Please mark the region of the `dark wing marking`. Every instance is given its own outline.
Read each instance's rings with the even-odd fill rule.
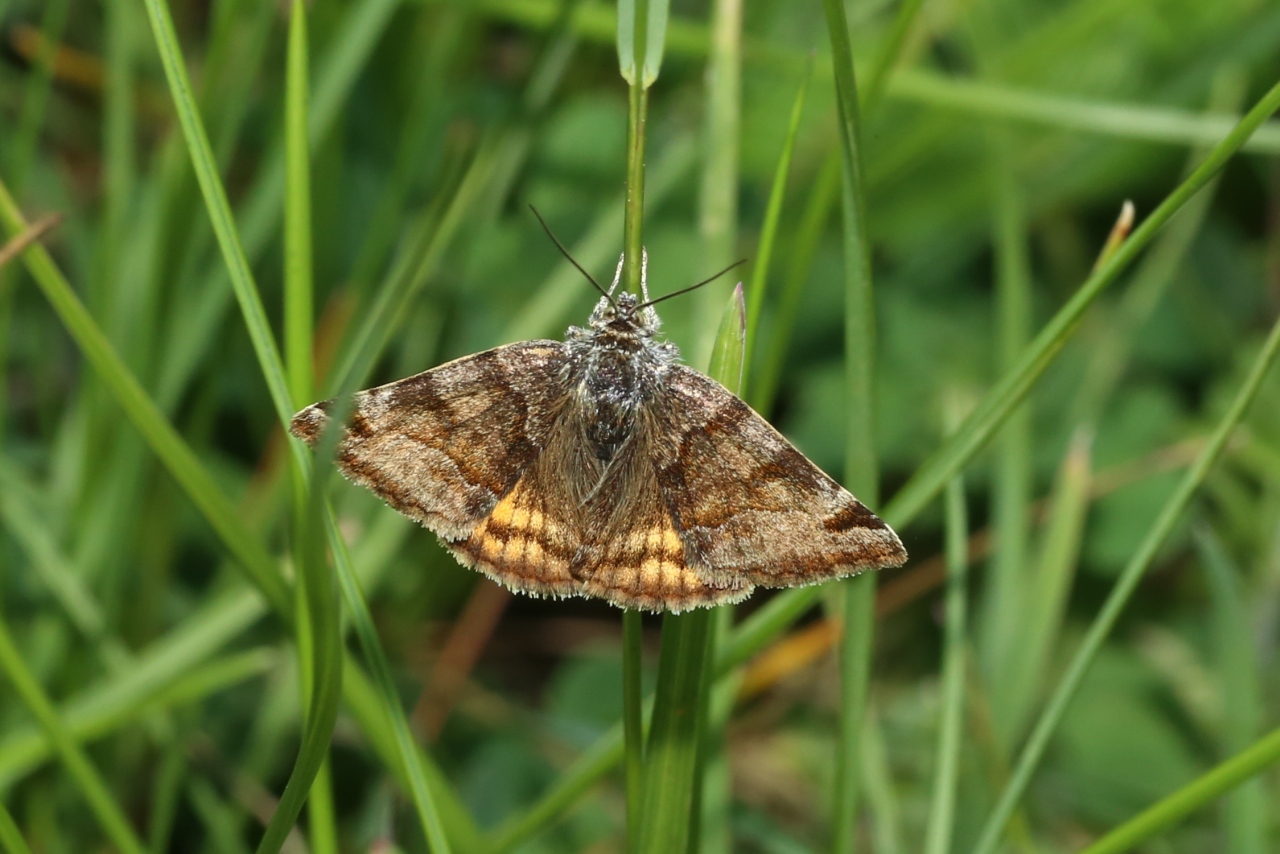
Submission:
[[[803,585],[904,563],[907,555],[894,531],[803,455],[747,405],[711,379],[679,365],[666,372],[663,396],[654,404],[654,461],[658,483],[686,548],[690,564],[707,573],[713,584],[735,578],[757,585],[775,587]]]
[[[456,360],[417,375],[357,394],[337,461],[345,476],[373,490],[393,507],[449,540],[465,538],[513,487],[543,448],[565,397],[565,346],[558,341],[533,341],[501,347]],[[313,445],[318,440],[334,402],[326,401],[306,408],[294,417],[290,432]]]

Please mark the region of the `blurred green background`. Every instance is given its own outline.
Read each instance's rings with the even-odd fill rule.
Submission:
[[[1125,199],[1144,217],[1280,74],[1280,7],[1260,0],[926,0],[911,20],[896,69],[864,109],[863,139],[877,303],[877,436],[884,495],[892,495],[943,439],[945,410],[972,406],[1087,276]],[[322,378],[390,281],[418,288],[370,379],[382,383],[499,343],[559,335],[587,317],[594,293],[549,244],[525,206],[532,202],[596,278],[609,278],[620,250],[627,111],[608,4],[524,1],[318,0],[310,6],[316,361]],[[7,630],[142,839],[158,852],[250,851],[290,770],[300,734],[297,653],[199,513],[141,440],[20,264],[0,269],[0,351],[5,355],[0,458],[0,601]],[[1029,725],[1119,572],[1240,381],[1280,304],[1280,125],[1272,121],[1167,228],[1141,262],[1097,303],[1017,415],[966,472],[973,561],[971,641],[956,848],[971,847]],[[208,222],[142,3],[0,0],[0,176],[31,221],[54,211],[66,217],[44,242],[109,340],[257,535],[284,557],[290,524],[284,441]],[[1007,836],[1008,851],[1072,851],[1262,736],[1280,712],[1275,654],[1280,617],[1280,377],[1272,377],[1084,682]],[[752,0],[743,9],[740,127],[730,130],[707,108],[708,3],[675,0],[661,76],[650,93],[646,238],[654,293],[683,288],[743,254],[753,260],[793,104],[816,51],[745,395],[821,467],[840,474],[846,441],[838,132],[822,4]],[[620,612],[598,602],[515,599],[454,563],[428,534],[355,487],[334,483],[338,514],[413,723],[469,814],[488,830],[536,802],[621,713]],[[837,692],[830,631],[819,610],[745,673],[712,787],[723,822],[703,850],[795,853],[826,845]],[[282,136],[287,5],[255,0],[170,3],[202,114],[269,317],[281,319]],[[920,851],[938,732],[942,516],[938,502],[901,533],[913,560],[882,576],[870,717],[865,732],[860,851]],[[24,704],[0,687],[0,797],[35,852],[111,850]],[[423,849],[401,789],[344,712],[334,735],[332,781],[342,850]],[[1140,849],[1155,852],[1264,852],[1280,846],[1280,781],[1269,771]],[[523,852],[622,850],[624,795],[616,772],[518,847]],[[662,305],[669,337],[701,368],[732,281]],[[860,73],[885,48],[899,4],[861,0],[847,5]],[[703,187],[725,168],[738,188],[729,226],[716,225]],[[656,665],[657,621],[646,619],[649,662]]]

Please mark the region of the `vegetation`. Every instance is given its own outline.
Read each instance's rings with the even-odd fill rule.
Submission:
[[[1280,376],[1267,372],[1280,347],[1278,205],[1280,8],[1254,1],[969,0],[687,2],[575,0],[317,0],[313,3],[0,0],[0,234],[20,251],[0,255],[0,431],[0,849],[7,851],[876,851],[1266,852],[1279,844],[1280,681]],[[709,368],[894,525],[913,556],[906,568],[676,618],[622,613],[598,602],[516,598],[454,562],[427,533],[340,478],[281,429],[296,408],[505,342],[558,335],[588,314],[595,292],[544,237],[526,205],[535,204],[588,272],[607,278],[624,244],[647,246],[654,295],[681,289],[746,254],[742,290],[724,280],[661,305],[665,328],[691,365]]]

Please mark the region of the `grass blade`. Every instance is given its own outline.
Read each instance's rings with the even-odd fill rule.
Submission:
[[[669,10],[669,0],[619,0],[617,15],[617,49],[621,74],[630,86],[646,89],[657,79],[664,50]]]
[[[384,654],[364,598],[353,570],[345,542],[337,531],[337,526],[331,522],[328,529],[338,582],[351,617],[351,622],[371,670],[386,718],[394,740],[395,754],[407,779],[409,791],[430,850],[435,854],[448,854],[452,850],[437,800],[438,781],[428,781],[422,755],[413,738],[389,664]]]
[[[276,612],[291,626],[295,614],[292,593],[284,583],[273,558],[268,554],[258,538],[241,521],[236,510],[122,362],[41,245],[30,246],[23,256],[33,277],[86,357],[156,454],[192,500]],[[391,727],[371,688],[348,657],[343,683],[344,695],[364,733],[390,767],[397,772],[405,771],[384,735]],[[12,233],[27,227],[4,184],[0,181],[0,219]],[[459,810],[449,811],[451,832],[472,836],[476,831]],[[451,796],[438,773],[428,783],[437,800]]]
[[[839,151],[833,149],[826,158],[811,189],[793,239],[788,265],[773,323],[774,329],[763,358],[762,373],[752,392],[751,405],[759,412],[767,414],[772,411],[779,388],[793,331],[796,327],[806,284],[826,225],[839,195],[841,162]]]
[[[1008,740],[1005,709],[996,689],[1008,681],[996,678],[1016,652],[1016,633],[1025,596],[1032,482],[1031,402],[1011,412],[997,439],[995,480],[990,507],[997,546],[990,563],[980,626],[979,647],[986,683],[993,686],[992,709],[998,736]],[[1012,370],[1029,342],[1031,329],[1031,283],[1025,203],[1019,183],[1008,164],[1012,161],[1010,142],[1002,127],[992,131],[989,146],[994,189],[994,239],[996,259],[996,321],[999,331],[999,372]]]
[[[1084,641],[1058,685],[1015,764],[1013,773],[984,828],[974,854],[988,854],[995,849],[1006,823],[1027,787],[1052,734],[1090,666],[1162,543],[1172,530],[1186,506],[1221,452],[1232,432],[1243,416],[1280,349],[1280,322],[1277,322],[1227,412],[1219,422],[1199,456],[1164,505],[1138,550],[1129,561],[1088,631]],[[1126,247],[1121,247],[1116,257],[1124,254]]]
[[[1175,213],[1195,195],[1280,105],[1280,84],[1274,85],[1236,126],[1209,154],[1196,170],[1171,193],[1102,267],[1094,273],[1036,337],[1015,368],[1004,376],[961,427],[920,469],[885,508],[884,517],[895,527],[912,518],[935,496],[945,482],[984,445],[1065,344],[1084,312],[1103,290],[1113,283]]]
[[[491,138],[481,144],[458,187],[438,220],[428,211],[410,231],[412,248],[391,273],[366,313],[364,320],[347,345],[331,384],[331,389],[355,389],[362,383],[386,344],[404,319],[407,310],[438,265],[490,180],[494,168],[495,140]]]
[[[665,32],[667,0],[623,0],[619,3],[617,21],[617,50],[622,77],[628,84],[625,193],[623,231],[622,287],[648,300],[645,280],[647,260],[643,245],[646,129],[648,96],[647,61],[651,41],[656,56],[660,58]],[[646,780],[652,755],[644,728],[642,686],[642,624],[639,612],[628,611],[623,614],[623,722],[626,804],[626,834],[629,851],[644,851],[646,829],[649,824]],[[659,32],[650,33],[650,6],[656,7],[660,20]],[[668,645],[664,629],[663,649]],[[648,739],[655,738],[651,730]]]
[[[325,563],[323,546],[324,500],[323,457],[317,456],[311,468],[310,489],[296,462],[292,468],[296,500],[294,553],[298,564],[299,618],[296,625],[304,698],[309,699],[302,740],[291,774],[257,849],[260,854],[274,854],[282,848],[324,764],[335,724],[342,690],[342,640],[336,587]],[[285,303],[286,337],[290,361],[288,379],[295,407],[311,396],[311,334],[312,292],[310,201],[310,166],[306,132],[308,91],[307,24],[302,0],[295,0],[290,20],[286,96]],[[314,847],[335,848],[331,793],[323,784],[310,811]]]
[[[305,6],[294,0],[290,20],[285,111],[286,185],[285,191],[284,240],[285,275],[284,280],[284,336],[288,383],[293,409],[305,406],[314,399],[312,371],[313,335],[313,297],[310,154],[308,136],[309,85],[308,80],[309,55]]]
[[[707,719],[706,705],[711,677],[710,673],[712,624],[718,614],[715,609],[699,608],[685,613],[664,615],[662,643],[644,773],[644,808],[639,851],[657,854],[674,854],[698,848],[699,824],[695,809],[699,801],[701,744]],[[707,374],[732,390],[734,377],[741,378],[746,330],[744,297],[739,283],[723,313]]]
[[[628,610],[623,612],[623,741],[627,820],[626,825],[627,851],[639,851],[642,822],[637,818],[643,815],[644,789],[645,734],[643,724],[644,695],[642,682],[643,668],[643,628],[640,611]]]
[[[842,186],[843,240],[845,271],[845,355],[847,402],[845,457],[845,485],[871,507],[878,505],[878,471],[874,434],[874,394],[875,322],[871,254],[864,187],[858,95],[846,12],[843,0],[823,0],[832,50],[843,164]],[[834,790],[832,851],[842,854],[855,850],[861,736],[869,686],[874,627],[875,573],[868,573],[842,582],[842,632],[839,651],[841,696]]]
[[[705,69],[704,103],[702,133],[702,156],[697,204],[697,227],[704,257],[717,266],[730,263],[736,253],[739,215],[739,196],[742,107],[742,0],[716,0],[711,6],[710,48]],[[710,361],[717,331],[711,319],[721,317],[728,290],[727,281],[703,288],[691,297],[693,315],[709,321],[700,323],[685,355],[691,364],[706,364]]]
[[[862,93],[862,106],[865,112],[871,113],[878,105],[890,76],[899,59],[907,37],[924,0],[903,0],[899,7],[891,28],[874,60]]]
[[[742,87],[743,4],[738,0],[717,0],[711,6],[711,48],[704,73],[703,156],[697,201],[697,223],[703,257],[726,264],[735,253],[738,241]],[[732,704],[732,694],[724,697],[727,702],[714,707],[709,668],[720,636],[732,625],[734,608],[724,606],[706,613],[706,639],[697,654],[701,657],[701,679],[694,721],[693,764],[690,775],[691,797],[686,824],[686,847],[697,852],[705,845],[730,847],[729,792],[724,729]],[[721,319],[717,329],[700,322],[688,355],[696,364],[706,358],[709,375],[738,395],[742,392],[745,353],[746,317],[740,281],[725,301],[723,296],[725,283],[704,288],[693,296],[695,316]]]
[[[31,850],[22,836],[20,830],[5,805],[0,801],[0,844],[7,854],[32,854]]]
[[[1013,616],[1017,621],[1016,646],[1006,661],[1006,668],[988,679],[994,723],[1006,727],[996,733],[1015,745],[1015,736],[1023,731],[1038,698],[1042,696],[1045,674],[1051,672],[1052,654],[1057,645],[1076,571],[1090,499],[1092,435],[1084,428],[1075,434],[1059,469],[1050,499],[1049,521],[1042,535],[1037,559],[1026,577],[1021,609]]]
[[[1218,678],[1225,711],[1222,739],[1224,754],[1245,749],[1258,737],[1264,709],[1260,670],[1253,644],[1250,616],[1241,582],[1242,574],[1231,559],[1222,540],[1212,528],[1202,523],[1193,528],[1194,541],[1207,577],[1211,606]],[[1267,849],[1268,820],[1267,793],[1262,780],[1252,780],[1245,784],[1224,803],[1223,818],[1227,848],[1234,854],[1263,854]]]
[[[560,774],[551,790],[532,808],[507,820],[496,829],[484,849],[492,854],[506,854],[554,822],[578,801],[592,785],[624,759],[624,736],[622,724],[612,727],[578,758],[567,770]]]
[[[1245,750],[1160,801],[1081,851],[1081,854],[1118,854],[1128,851],[1223,795],[1246,780],[1280,761],[1280,729],[1277,729]]]
[[[769,269],[781,216],[796,140],[808,90],[812,81],[813,63],[812,57],[807,64],[791,110],[787,133],[774,174],[753,269],[747,315],[746,352],[756,359],[756,337],[762,313]],[[743,388],[749,387],[749,377],[744,377]],[[781,354],[774,353],[775,357],[781,362]]]
[[[1018,121],[1088,133],[1184,146],[1214,145],[1232,130],[1234,122],[1227,116],[1142,105],[1069,98],[1047,92],[947,77],[934,73],[910,69],[899,72],[888,86],[888,94],[892,97],[971,115]],[[1268,122],[1260,133],[1243,144],[1244,151],[1273,155],[1280,152],[1280,125]]]
[[[154,38],[164,67],[174,105],[187,143],[190,156],[237,299],[265,381],[282,425],[287,425],[294,412],[280,355],[268,322],[263,304],[238,235],[235,222],[197,106],[166,0],[145,0]]]
[[[0,618],[0,670],[6,674],[16,694],[43,729],[70,776],[112,844],[124,854],[143,854],[145,847],[131,827],[120,806],[115,803],[105,782],[60,719],[54,706],[26,665],[20,652],[14,644],[5,621]]]
[[[946,487],[946,532],[947,578],[942,685],[941,719],[935,760],[934,779],[924,850],[928,854],[945,854],[950,851],[955,815],[956,792],[959,776],[960,744],[964,715],[964,690],[967,638],[966,617],[967,607],[968,527],[963,479],[958,477]]]
[[[166,419],[117,354],[55,265],[46,250],[38,244],[29,247],[23,256],[31,274],[83,354],[110,389],[127,415],[215,530],[230,553],[234,555],[274,608],[283,615],[292,615],[292,595],[279,573],[278,567],[257,536],[243,524],[236,509],[202,465],[196,455]],[[4,184],[0,181],[0,217],[12,234],[25,230],[26,223]]]
[[[638,851],[653,854],[680,854],[688,849],[693,818],[700,723],[703,718],[700,708],[705,696],[705,668],[712,613],[710,609],[697,609],[681,614],[667,614],[663,620],[662,641],[652,719],[645,754],[643,817]]]

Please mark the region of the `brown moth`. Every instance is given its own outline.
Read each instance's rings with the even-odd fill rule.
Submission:
[[[459,561],[513,590],[535,596],[594,596],[624,608],[677,612],[743,600],[757,587],[798,587],[906,562],[906,551],[891,528],[797,450],[750,407],[714,380],[679,363],[675,345],[654,339],[661,323],[644,287],[644,300],[616,291],[620,273],[596,305],[587,328],[569,327],[565,342],[543,340],[512,344],[455,360],[412,377],[356,394],[336,461],[344,474],[436,533]],[[313,445],[319,440],[335,401],[310,405],[292,419],[291,433]]]

